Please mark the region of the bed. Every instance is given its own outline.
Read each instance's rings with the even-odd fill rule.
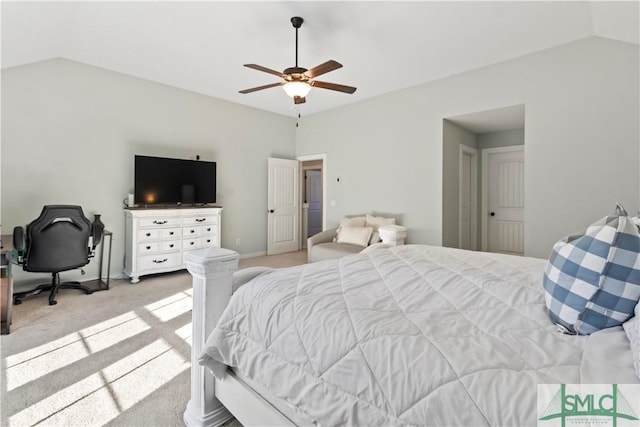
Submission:
[[[389,248],[375,248],[339,259],[278,270],[256,270],[236,273],[235,291],[224,311],[218,307],[217,323],[200,349],[193,345],[198,362],[213,373],[217,396],[241,423],[323,425],[537,425],[536,384],[617,383],[637,383],[629,342],[621,326],[584,336],[560,334],[548,318],[541,284],[545,260],[421,245],[408,245]],[[242,388],[264,406],[265,412],[247,404],[249,398],[228,389]]]

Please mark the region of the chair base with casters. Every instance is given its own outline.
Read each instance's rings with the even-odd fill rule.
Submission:
[[[57,304],[55,297],[60,289],[75,289],[84,291],[87,294],[91,294],[95,291],[87,287],[80,284],[80,282],[66,282],[60,283],[60,277],[59,273],[52,273],[52,283],[48,284],[38,285],[35,289],[28,291],[16,293],[13,295],[14,301],[14,305],[18,305],[21,304],[23,299],[37,295],[43,292],[50,291],[49,298],[49,305],[53,305]]]

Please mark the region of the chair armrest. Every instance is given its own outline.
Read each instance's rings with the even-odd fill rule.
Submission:
[[[16,226],[13,231],[13,243],[14,249],[17,254],[17,260],[16,260],[18,264],[23,264],[24,260],[25,246],[24,228],[20,226]]]
[[[315,245],[322,243],[332,242],[335,236],[336,238],[337,227],[335,228],[331,228],[316,234],[308,238],[307,242],[307,246],[308,252]]]
[[[15,250],[19,252],[23,252],[25,244],[24,235],[24,228],[20,226],[18,226],[14,228],[13,233],[13,245]]]

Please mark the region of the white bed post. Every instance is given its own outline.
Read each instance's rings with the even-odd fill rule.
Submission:
[[[186,256],[187,269],[193,277],[192,345],[191,360],[191,397],[183,417],[185,424],[190,427],[206,427],[219,426],[232,417],[228,410],[214,397],[214,377],[210,371],[199,365],[198,358],[204,346],[206,340],[226,306],[232,293],[232,276],[238,266],[238,253],[227,249],[217,248],[209,248],[189,252]]]

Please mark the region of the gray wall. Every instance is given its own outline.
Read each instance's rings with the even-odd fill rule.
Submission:
[[[297,154],[327,153],[328,199],[337,203],[327,209],[327,225],[333,225],[346,214],[376,210],[402,213],[405,226],[409,227],[408,242],[440,245],[442,241],[443,167],[443,118],[519,104],[525,104],[525,160],[526,166],[525,255],[545,257],[556,240],[611,212],[617,199],[632,213],[639,207],[639,121],[638,46],[597,37],[592,37],[555,48],[306,117],[297,130]]]
[[[524,144],[524,129],[515,129],[511,130],[508,130],[478,134],[477,139],[478,148],[482,150],[483,149],[503,147],[507,146],[522,145]]]
[[[267,161],[268,156],[295,158],[295,123],[293,119],[144,80],[63,59],[55,59],[38,63],[2,70],[2,224],[4,233],[35,218],[45,204],[80,204],[91,219],[93,213],[100,213],[107,228],[114,232],[112,274],[121,274],[124,254],[124,220],[122,200],[133,190],[133,154],[193,158],[199,153],[203,160],[217,161],[217,203],[223,207],[222,246],[247,254],[266,251]],[[90,263],[86,279],[97,275],[96,263]],[[241,238],[241,246],[234,245],[236,237]]]
[[[442,163],[443,177],[442,226],[442,246],[459,248],[459,173],[460,145],[464,145],[478,149],[477,135],[447,120],[443,120],[443,159]]]

